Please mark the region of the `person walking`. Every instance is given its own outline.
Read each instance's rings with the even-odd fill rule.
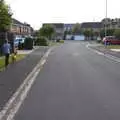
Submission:
[[[5,43],[3,45],[3,52],[5,56],[5,65],[6,69],[9,63],[9,58],[10,54],[11,46],[8,42],[8,40],[5,40]]]

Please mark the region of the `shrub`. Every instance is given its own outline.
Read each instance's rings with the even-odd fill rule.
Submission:
[[[31,38],[26,38],[24,44],[24,48],[28,50],[34,49],[33,48],[33,39]]]
[[[46,37],[40,37],[35,40],[35,45],[38,46],[48,46],[48,42],[46,41],[48,41]]]
[[[114,36],[119,39],[120,39],[120,30],[118,29],[116,29],[114,33]]]
[[[60,40],[60,43],[64,43],[64,40]]]
[[[2,54],[2,47],[4,43],[4,40],[0,39],[0,57]]]
[[[57,41],[55,42],[64,43],[64,40],[62,40],[58,39],[59,40],[55,40]]]
[[[60,39],[57,39],[56,42],[60,42]]]

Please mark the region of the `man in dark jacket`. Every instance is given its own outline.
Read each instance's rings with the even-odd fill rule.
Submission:
[[[5,44],[4,42],[2,49],[3,49],[3,52],[5,56],[5,67],[7,67],[9,63],[9,58],[10,54],[11,46],[8,42],[9,41],[5,40]]]

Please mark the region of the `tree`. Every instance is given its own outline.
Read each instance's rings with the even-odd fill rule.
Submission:
[[[101,39],[102,38],[105,37],[105,30],[103,29],[101,29],[100,34]]]
[[[72,35],[72,31],[68,30],[70,31],[64,31],[64,40],[66,37],[66,35]]]
[[[90,29],[86,29],[83,33],[87,40],[89,40],[90,36],[92,39],[93,35],[93,30],[92,29],[88,30]]]
[[[12,14],[10,10],[10,7],[6,4],[4,0],[0,0],[0,32],[7,32],[5,31],[9,30],[12,20],[11,18]]]
[[[82,33],[81,28],[79,23],[76,23],[72,30],[72,33],[75,34],[81,34]]]
[[[115,31],[115,29],[107,29],[106,31],[106,35],[109,36],[113,36]],[[102,29],[100,32],[100,34],[101,38],[105,37],[105,29]]]
[[[47,24],[45,25],[41,28],[39,32],[40,34],[38,35],[43,36],[44,36],[48,38],[49,40],[53,37],[52,36],[55,32],[54,27],[51,25]]]
[[[115,29],[108,29],[107,32],[107,36],[113,36],[114,35]]]
[[[120,39],[120,29],[116,29],[114,32],[114,36],[119,39]]]

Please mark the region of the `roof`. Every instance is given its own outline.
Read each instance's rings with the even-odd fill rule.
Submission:
[[[21,22],[13,18],[12,17],[13,24],[22,25],[26,26],[31,27],[30,24],[24,23]]]
[[[43,26],[46,25],[52,25],[56,27],[57,28],[64,28],[64,24],[62,23],[44,23]]]
[[[66,28],[70,27],[71,28],[76,24],[64,24],[64,27]]]
[[[81,28],[102,28],[102,23],[100,22],[85,22],[87,23],[83,23],[81,24]]]
[[[12,17],[13,24],[16,24],[23,25],[23,23],[13,18]]]
[[[62,23],[53,23],[53,27],[54,26],[57,28],[64,28],[64,24]]]

